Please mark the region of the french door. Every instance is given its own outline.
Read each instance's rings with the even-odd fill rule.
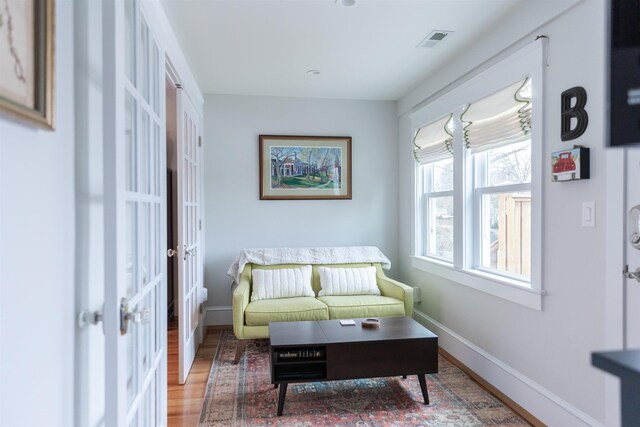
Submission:
[[[144,2],[136,0],[104,0],[103,5],[103,69],[105,225],[105,300],[104,321],[106,354],[105,420],[106,426],[166,426],[166,251],[165,180],[164,55],[145,16]]]
[[[625,148],[627,161],[626,170],[626,225],[627,229],[625,232],[626,258],[625,262],[631,272],[635,272],[640,266],[640,250],[632,245],[630,239],[632,232],[631,228],[633,223],[638,227],[638,216],[628,214],[632,208],[640,205],[640,148],[636,147]],[[626,321],[626,330],[625,332],[626,348],[640,348],[640,282],[632,278],[627,278],[625,282],[625,297],[626,305],[625,309]]]
[[[200,291],[202,287],[200,229],[200,148],[199,115],[196,109],[183,89],[177,88],[178,157],[177,162],[178,188],[178,270],[179,277],[178,290],[180,304],[179,315],[179,383],[184,384],[194,360],[200,340],[198,329],[200,317]]]

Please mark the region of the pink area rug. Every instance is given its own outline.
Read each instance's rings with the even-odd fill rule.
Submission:
[[[262,340],[249,342],[245,354],[238,365],[233,365],[236,340],[231,331],[223,331],[209,377],[199,426],[356,426],[360,427],[389,426],[523,426],[530,425],[443,357],[439,358],[439,373],[435,375],[426,375],[431,405],[424,405],[417,377],[413,376],[403,379],[399,377],[312,383],[289,384],[283,416],[276,416],[278,392],[270,382],[269,350],[268,341]]]

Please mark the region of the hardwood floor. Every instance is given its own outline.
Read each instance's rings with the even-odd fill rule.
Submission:
[[[178,336],[177,321],[173,320],[169,325],[168,339],[168,427],[192,427],[197,426],[204,398],[208,377],[219,339],[221,330],[231,330],[231,326],[209,326],[203,343],[197,353],[186,384],[178,385]],[[442,355],[469,375],[472,379],[534,426],[540,426],[545,425],[523,408],[490,384],[444,350],[440,348],[439,350]]]
[[[221,329],[230,329],[230,327],[208,327],[206,336],[196,355],[195,360],[188,377],[187,382],[183,385],[178,385],[178,334],[177,321],[175,320],[169,323],[167,364],[168,368],[168,427],[193,427],[197,425],[199,418],[209,373],[218,343]]]

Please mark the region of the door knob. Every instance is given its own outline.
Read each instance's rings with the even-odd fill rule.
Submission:
[[[191,256],[193,254],[193,250],[188,250],[186,245],[184,245],[184,255],[183,260],[187,261],[186,260],[187,256]]]
[[[626,265],[624,270],[623,271],[624,276],[627,278],[634,279],[639,282],[640,282],[640,267],[635,270],[635,272],[630,272],[629,269],[628,265]]]
[[[141,311],[133,312],[128,312],[128,303],[126,298],[122,298],[120,306],[120,331],[121,335],[127,334],[129,321],[139,324],[144,323],[149,323],[150,319],[150,312],[149,308],[146,308]]]

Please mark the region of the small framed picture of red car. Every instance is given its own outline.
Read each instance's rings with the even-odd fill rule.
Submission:
[[[590,178],[589,148],[583,147],[575,147],[572,149],[554,152],[551,152],[552,182],[579,180]]]

